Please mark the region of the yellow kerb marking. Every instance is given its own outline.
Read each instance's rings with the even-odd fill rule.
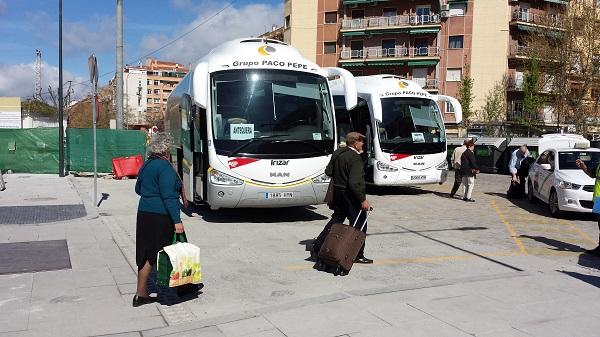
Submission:
[[[511,224],[506,218],[499,208],[494,200],[491,200],[490,202],[495,211],[505,226],[507,230],[515,242],[518,247],[521,254],[527,255],[528,253],[525,247],[525,246],[519,237]]]

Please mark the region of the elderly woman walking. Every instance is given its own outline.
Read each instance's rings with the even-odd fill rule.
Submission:
[[[136,261],[138,268],[137,290],[133,300],[134,307],[153,302],[157,299],[148,296],[147,281],[152,268],[157,263],[157,254],[163,247],[172,244],[173,232],[184,233],[184,228],[180,216],[181,205],[179,201],[180,196],[186,202],[181,180],[171,164],[169,159],[170,149],[172,141],[170,135],[162,131],[154,135],[149,145],[149,154],[148,158],[140,170],[135,188],[136,193],[140,196],[138,208],[136,228]]]

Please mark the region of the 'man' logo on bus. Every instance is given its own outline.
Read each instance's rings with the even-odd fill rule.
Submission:
[[[273,178],[288,178],[290,177],[290,173],[288,172],[270,172],[270,177]]]

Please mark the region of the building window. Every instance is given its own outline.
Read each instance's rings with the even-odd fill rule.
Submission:
[[[395,39],[384,39],[386,40],[382,40],[382,49],[387,50],[395,50]]]
[[[364,18],[364,10],[352,10],[352,17],[353,19]]]
[[[154,80],[153,84],[157,86],[159,85],[159,81],[158,80]]]
[[[449,16],[464,16],[466,11],[466,4],[462,3],[453,3],[449,5]]]
[[[445,102],[445,112],[448,113],[454,113],[454,106],[449,102]]]
[[[156,104],[160,103],[160,99],[159,98],[155,98],[154,97],[153,102]]]
[[[152,94],[152,90],[150,89],[148,89],[147,92],[147,94]]]
[[[461,80],[462,74],[462,70],[461,68],[457,68],[453,69],[452,68],[448,68],[447,70],[446,77],[446,81],[449,82],[460,82]]]
[[[383,17],[392,17],[397,16],[397,9],[395,8],[384,8],[383,11]]]
[[[154,89],[153,93],[154,91],[154,94],[159,94],[160,93],[159,89]]]
[[[325,16],[324,21],[325,24],[336,24],[337,22],[337,12],[333,11],[335,12],[325,12]]]
[[[290,28],[291,24],[291,19],[290,15],[289,15],[285,17],[284,24],[284,28],[286,29]]]
[[[337,50],[337,44],[334,40],[334,42],[324,42],[324,54],[336,54]]]
[[[151,103],[152,101],[152,99],[151,98],[147,98],[147,103]]]
[[[151,80],[147,80],[147,85],[151,85],[152,83],[152,81]]]
[[[452,49],[462,49],[463,47],[463,35],[457,35],[455,36],[449,36],[449,48]]]
[[[417,6],[416,9],[416,14],[418,17],[429,16],[430,14],[430,6]]]

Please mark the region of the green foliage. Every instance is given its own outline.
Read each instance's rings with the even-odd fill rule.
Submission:
[[[533,130],[537,130],[544,122],[539,118],[539,114],[545,103],[545,99],[540,93],[542,88],[541,81],[541,75],[539,65],[539,61],[534,56],[528,61],[527,69],[524,76],[523,87],[524,96],[523,101],[523,115],[520,119],[519,123],[528,128],[528,134]]]
[[[473,85],[474,81],[470,76],[468,72],[468,68],[466,66],[462,76],[459,89],[458,95],[458,99],[462,107],[463,119],[463,125],[468,127],[471,122],[471,119],[474,113],[472,106],[472,103],[474,99],[473,89]]]
[[[40,100],[36,99],[28,99],[22,103],[22,110],[25,112],[34,114],[42,116],[57,116],[57,109],[54,107]]]
[[[485,97],[485,102],[482,110],[480,114],[483,120],[485,127],[484,131],[486,135],[497,136],[497,128],[495,124],[501,121],[507,110],[507,106],[505,90],[505,80],[500,80],[495,83],[493,88],[489,90]]]

